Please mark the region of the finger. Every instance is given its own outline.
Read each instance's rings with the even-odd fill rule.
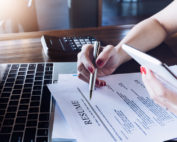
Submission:
[[[103,80],[96,79],[95,86],[98,87],[106,86],[106,82]],[[89,79],[84,76],[84,75],[79,72],[78,73],[78,78],[85,82],[89,83]]]
[[[165,89],[163,85],[162,86],[162,82],[161,84],[160,82],[155,76],[152,71],[151,71],[148,69],[144,67],[141,67],[141,71],[144,79],[144,81],[147,87],[148,85],[154,93],[154,94],[159,96],[163,96],[164,92],[165,94]]]
[[[154,100],[154,102],[163,108],[170,111],[171,112],[172,112],[177,115],[177,103],[176,105],[167,100],[163,99],[159,99],[161,98]]]
[[[146,72],[147,75],[144,75],[144,84],[145,82],[146,86],[149,86],[154,93],[150,93],[154,95],[151,97],[160,97],[168,99],[168,101],[172,102],[173,104],[177,105],[177,100],[176,93],[171,90],[170,90],[163,85],[155,76],[151,71],[145,68]]]
[[[80,71],[80,72],[85,78],[89,79],[90,77],[90,73],[83,65],[82,68]]]
[[[104,48],[103,49],[101,53],[100,53],[96,61],[97,66],[100,68],[102,68],[107,62],[114,53],[116,51],[112,49],[114,49],[114,46],[110,45],[108,45]]]
[[[83,46],[82,49],[81,53],[78,55],[79,60],[83,63],[84,67],[91,73],[93,73],[95,69],[93,63],[92,64],[93,56],[93,45],[89,44],[87,44]]]
[[[78,73],[78,78],[84,81],[85,82],[89,83],[89,79],[84,77],[79,71]]]

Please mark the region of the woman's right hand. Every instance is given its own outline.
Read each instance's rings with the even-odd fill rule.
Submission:
[[[120,48],[115,47],[111,45],[107,45],[107,46],[102,48],[102,51],[99,55],[96,60],[96,65],[98,70],[97,74],[96,85],[97,87],[106,85],[106,82],[102,80],[99,80],[98,77],[102,77],[103,76],[112,74],[116,69],[122,62],[122,55],[118,53],[122,52],[121,51]],[[93,58],[93,45],[89,44],[87,44],[83,46],[81,51],[78,55],[77,69],[78,71],[78,77],[82,80],[89,83],[90,73],[94,73],[95,69],[95,68],[92,62]]]

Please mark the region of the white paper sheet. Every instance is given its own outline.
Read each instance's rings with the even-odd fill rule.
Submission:
[[[75,137],[72,132],[70,126],[69,128],[68,124],[65,119],[62,112],[61,111],[57,104],[55,106],[54,124],[53,127],[52,139],[54,140],[55,138],[55,142],[57,140],[59,142],[59,141],[64,142],[64,141],[75,142],[74,136]]]
[[[162,141],[170,139],[177,137],[177,116],[169,112],[155,104],[150,98],[142,82],[140,73],[134,73],[130,74],[125,74],[113,75],[102,78],[107,82],[107,87],[98,88],[94,91],[93,96],[90,102],[89,97],[88,84],[85,83],[79,80],[74,76],[63,75],[60,79],[59,84],[49,85],[49,88],[56,100],[59,106],[62,111],[69,126],[71,126],[72,131],[78,142],[89,142],[93,141],[100,142],[113,142],[120,141],[127,142],[125,141],[138,142],[136,141],[150,142],[148,141],[155,142]]]

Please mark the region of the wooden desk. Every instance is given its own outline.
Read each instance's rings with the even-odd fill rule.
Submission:
[[[101,41],[105,44],[109,44],[116,45],[128,32],[132,27],[132,25],[127,25],[123,26],[119,26],[101,27],[96,28],[76,29],[72,30],[52,31],[44,31],[36,32],[24,33],[8,34],[0,35],[0,63],[6,63],[27,62],[34,62],[55,61],[67,61],[67,59],[57,60],[48,59],[44,54],[42,51],[42,46],[40,42],[40,38],[43,34],[47,35],[60,36],[58,37],[69,36],[83,36],[90,35]],[[149,53],[157,57],[161,60],[165,62],[170,65],[175,64],[177,63],[177,57],[166,44],[162,44],[161,46],[150,52]],[[138,65],[135,62],[131,61],[121,67],[118,72],[127,72],[127,70],[134,71],[139,71]]]

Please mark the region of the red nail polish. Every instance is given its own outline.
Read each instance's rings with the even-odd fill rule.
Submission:
[[[145,67],[142,67],[143,69],[144,74],[146,75],[146,71]]]
[[[140,67],[140,71],[142,75],[143,74],[143,70],[141,65]]]
[[[104,82],[104,86],[106,86],[106,82]]]
[[[88,69],[92,74],[93,72],[93,68],[92,67],[88,67]]]
[[[104,82],[101,82],[101,86],[104,86]]]
[[[146,69],[145,68],[141,66],[140,68],[141,74],[145,74],[146,76]]]
[[[103,64],[103,61],[99,59],[97,62],[97,65],[100,66]]]
[[[96,85],[99,85],[99,81],[97,79],[96,81]]]

